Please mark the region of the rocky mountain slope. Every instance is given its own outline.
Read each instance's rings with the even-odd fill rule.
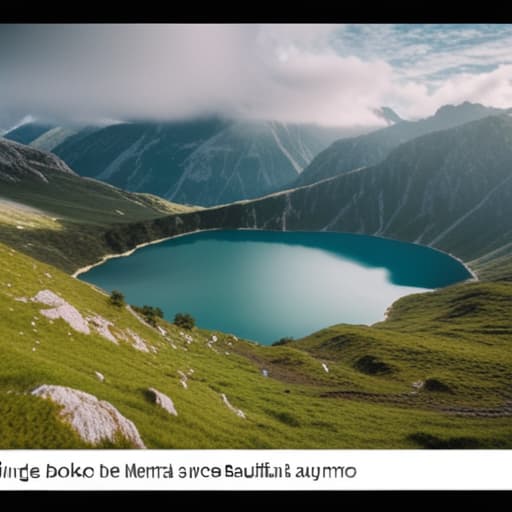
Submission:
[[[315,157],[311,163],[297,179],[294,185],[296,187],[309,184],[363,167],[376,165],[385,159],[393,149],[405,142],[429,133],[454,127],[492,115],[503,113],[503,110],[466,102],[458,106],[448,105],[441,107],[433,116],[417,121],[404,121],[395,118],[395,124],[371,133],[337,141]]]
[[[239,122],[217,119],[169,123],[129,123],[110,126],[85,135],[81,132],[51,149],[81,175],[98,178],[127,190],[154,193],[176,202],[209,206],[255,197],[277,190],[294,181],[302,170],[318,153],[334,140],[352,131],[306,125],[291,125],[274,122]]]

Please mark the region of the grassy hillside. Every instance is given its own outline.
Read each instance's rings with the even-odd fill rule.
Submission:
[[[154,219],[166,215],[190,211],[194,208],[174,204],[152,195],[129,193],[95,180],[80,178],[55,156],[32,148],[0,139],[0,240],[30,255],[71,272],[77,268],[97,260],[110,251],[104,235],[113,226]]]
[[[325,448],[512,447],[511,397],[512,355],[512,325],[508,308],[512,295],[511,284],[461,284],[443,291],[401,299],[392,309],[390,320],[374,327],[334,326],[294,343],[277,347],[258,346],[215,332],[220,339],[209,349],[210,332],[195,328],[191,333],[193,340],[189,345],[178,329],[162,321],[166,336],[139,321],[126,309],[112,306],[104,294],[54,268],[34,260],[0,244],[0,342],[2,358],[0,369],[0,448],[86,446],[72,429],[58,419],[58,408],[28,393],[41,384],[63,385],[88,392],[114,405],[123,415],[134,422],[148,448]],[[61,319],[51,322],[40,313],[44,305],[18,300],[32,297],[43,289],[55,292],[85,315],[99,315],[113,323],[110,331],[120,336],[129,330],[138,334],[157,353],[136,351],[127,341],[116,345],[97,334],[80,334]],[[179,416],[172,417],[149,400],[146,391],[151,386],[173,398]],[[220,393],[225,393],[232,405],[243,410],[247,419],[240,418],[223,404]],[[435,382],[416,391],[413,382],[437,379],[448,390],[434,391],[443,386]],[[179,371],[189,373],[187,390],[181,385]],[[105,375],[104,383],[95,378],[95,370]],[[262,369],[268,369],[269,377],[262,376]]]

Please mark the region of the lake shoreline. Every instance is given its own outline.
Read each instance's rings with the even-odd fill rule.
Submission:
[[[107,289],[120,289],[135,303],[157,303],[169,318],[180,308],[192,312],[204,327],[235,333],[242,338],[255,339],[264,344],[279,338],[282,333],[299,338],[324,326],[340,322],[369,325],[386,320],[390,305],[402,296],[428,292],[453,284],[460,283],[472,278],[472,273],[457,259],[441,251],[425,246],[372,236],[331,232],[327,233],[253,229],[199,229],[143,243],[125,252],[107,255],[94,264],[83,267],[73,275],[77,277],[112,259],[133,255],[138,249],[170,240],[176,240],[157,249],[145,252],[140,259],[129,263],[115,263],[112,268],[131,268],[119,281],[102,281],[98,276],[109,274],[111,266],[93,273],[82,280]],[[260,302],[249,302],[268,293],[278,298],[278,309],[286,320],[286,324],[269,337],[264,333],[251,333],[251,316],[243,317],[250,303],[252,308]],[[234,241],[261,242],[279,246],[278,253],[268,260],[265,252],[259,254],[260,246],[241,246],[243,253],[226,253],[225,242]],[[291,289],[299,297],[315,296],[319,298],[310,309],[313,315],[310,319],[294,309],[285,293]],[[235,301],[228,308],[237,312],[233,320],[220,305],[213,318],[207,316],[223,296]],[[295,274],[287,272],[301,260],[301,251],[320,248],[322,264],[315,266],[318,256],[307,255],[299,265],[300,271]],[[369,279],[365,277],[352,289],[353,276],[361,275],[358,270],[345,266],[355,264],[375,273]],[[229,267],[223,271],[225,261],[237,261],[237,276],[233,282]],[[160,286],[167,278],[170,282],[162,286],[167,291],[173,282],[174,294],[160,293]],[[409,288],[399,294],[388,289],[388,285]],[[272,281],[253,279],[257,275],[265,276],[273,272]],[[352,299],[366,294],[366,302],[356,304]],[[283,246],[296,246],[283,258]],[[270,312],[266,323],[280,322]],[[147,290],[143,296],[137,296],[136,286]],[[218,254],[224,255],[217,261],[213,256]],[[221,281],[215,280],[217,275],[224,275]],[[332,293],[332,301],[324,299]],[[251,283],[244,292],[244,283]],[[184,249],[191,252],[183,257]],[[210,254],[208,260],[203,259],[205,254]],[[202,246],[195,243],[214,245]]]
[[[76,278],[94,268],[103,264],[112,259],[126,257],[131,255],[140,249],[167,241],[173,239],[193,234],[205,232],[226,231],[266,231],[280,233],[316,233],[316,231],[300,231],[302,230],[290,231],[274,230],[246,227],[248,228],[221,228],[199,229],[165,237],[148,242],[138,244],[133,248],[127,251],[120,253],[111,253],[104,256],[96,262],[78,269],[70,276]],[[461,282],[478,282],[479,278],[475,271],[470,268],[467,263],[457,256],[453,254],[431,246],[420,244],[416,242],[410,242],[387,237],[345,232],[329,231],[326,233],[333,233],[354,235],[369,236],[386,240],[390,240],[398,242],[407,243],[428,248],[432,250],[448,256],[459,262],[464,267],[471,277]]]

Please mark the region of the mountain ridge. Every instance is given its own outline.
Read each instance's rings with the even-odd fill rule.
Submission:
[[[317,155],[292,186],[296,187],[309,184],[359,168],[373,166],[384,160],[394,148],[403,143],[428,133],[451,128],[489,116],[509,112],[505,109],[498,109],[468,102],[457,105],[446,105],[439,108],[432,116],[416,121],[401,121],[385,128],[363,135],[351,138],[345,138],[335,142],[323,151]]]
[[[296,125],[265,121],[258,122],[238,121],[216,118],[169,123],[123,123],[102,128],[84,136],[79,133],[66,139],[51,149],[81,175],[102,179],[127,190],[149,192],[183,204],[197,204],[203,206],[211,206],[259,196],[284,187],[292,182],[313,157],[331,142],[344,134],[354,132],[346,129],[322,127],[313,125]]]

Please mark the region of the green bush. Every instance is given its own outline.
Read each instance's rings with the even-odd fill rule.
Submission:
[[[429,378],[425,380],[424,389],[428,391],[440,392],[447,393],[452,393],[452,391],[450,387],[439,379],[435,378]]]
[[[174,324],[178,326],[179,327],[186,329],[192,329],[195,325],[195,320],[190,314],[186,313],[177,313],[175,316],[174,320]]]
[[[155,307],[147,305],[142,306],[144,307],[132,306],[135,311],[142,315],[146,322],[156,328],[158,318],[163,318],[163,311],[159,307]]]
[[[383,375],[391,373],[393,370],[390,365],[381,360],[374,356],[369,355],[365,355],[357,360],[354,365],[355,368],[363,373],[370,375]]]
[[[125,305],[125,298],[123,294],[119,291],[114,289],[111,293],[109,300],[111,304],[117,307],[124,307]]]
[[[293,337],[284,337],[280,339],[279,340],[272,343],[272,346],[279,346],[287,344],[295,340],[294,339]]]

